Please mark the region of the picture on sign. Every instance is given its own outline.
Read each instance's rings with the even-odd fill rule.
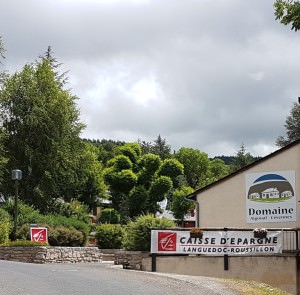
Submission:
[[[281,222],[287,222],[296,221],[296,207],[295,184],[295,171],[281,171],[277,172],[269,172],[246,174],[246,209],[247,223],[258,223]]]
[[[47,243],[48,242],[47,235],[47,228],[37,227],[31,227],[30,229],[31,241],[34,242],[43,242]]]

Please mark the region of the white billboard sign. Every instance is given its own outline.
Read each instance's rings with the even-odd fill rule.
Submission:
[[[213,255],[222,256],[226,254],[230,256],[233,255],[256,255],[282,253],[282,245],[283,233],[280,231],[270,231],[265,238],[255,238],[252,231],[206,231],[201,238],[197,237],[191,237],[189,231],[157,230],[151,230],[151,253],[164,254],[192,254]]]
[[[289,222],[296,221],[296,207],[295,184],[295,171],[280,171],[276,172],[266,172],[246,174],[246,209],[247,223],[259,223],[282,222]]]

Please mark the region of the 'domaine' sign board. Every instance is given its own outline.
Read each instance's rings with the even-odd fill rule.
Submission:
[[[287,222],[296,221],[296,210],[295,181],[295,171],[279,171],[277,172],[267,172],[246,174],[246,211],[247,223],[256,223]]]
[[[210,231],[204,232],[202,238],[196,238],[190,237],[190,231],[151,230],[151,253],[164,254],[191,254],[214,255],[249,255],[282,253],[282,245],[283,233],[280,231],[276,231],[268,232],[266,238],[254,238],[252,231]]]

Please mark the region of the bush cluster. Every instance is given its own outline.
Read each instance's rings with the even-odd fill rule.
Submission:
[[[84,246],[84,245],[86,241],[84,236],[82,232],[73,228],[69,228],[62,226],[56,226],[58,227],[50,228],[52,227],[49,228],[48,241],[50,245],[55,246],[66,246],[73,247]]]
[[[42,246],[48,246],[48,244],[47,243],[37,242],[33,242],[26,240],[21,240],[19,241],[8,241],[2,244],[0,244],[0,247],[25,247]]]
[[[47,227],[48,231],[48,238],[50,246],[84,246],[88,238],[90,230],[90,225],[84,221],[78,219],[76,215],[69,217],[61,215],[44,215],[40,214],[38,210],[36,210],[30,206],[23,203],[19,201],[18,212],[18,225],[16,234],[16,238],[20,240],[30,240],[30,236],[29,232],[30,224],[37,224],[41,226]],[[12,203],[6,203],[5,209],[12,215],[13,213],[13,208]]]
[[[134,221],[129,222],[125,228],[124,245],[127,250],[138,251],[150,251],[151,243],[151,229],[158,229],[175,228],[176,226],[174,222],[165,218],[158,218],[153,215],[144,215],[140,216]]]
[[[9,235],[11,227],[12,227],[11,223],[11,219],[9,214],[4,210],[0,208],[0,244],[7,242],[9,239]]]
[[[106,223],[113,224],[118,224],[120,221],[120,215],[115,209],[111,208],[107,208],[102,210],[101,215],[99,221],[102,224]]]
[[[97,246],[101,249],[119,249],[122,247],[124,232],[122,226],[118,224],[101,224],[103,225],[99,225],[96,229],[96,236]]]

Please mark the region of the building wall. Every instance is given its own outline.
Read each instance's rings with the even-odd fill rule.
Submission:
[[[198,193],[197,198],[200,208],[199,219],[199,226],[204,228],[207,227],[234,227],[249,228],[262,227],[271,228],[294,227],[300,227],[299,219],[295,222],[283,222],[261,223],[247,223],[246,214],[246,174],[250,173],[267,172],[271,172],[291,170],[295,171],[295,193],[297,200],[297,205],[300,200],[299,196],[300,189],[298,180],[300,172],[300,143],[287,149],[255,165],[244,171],[239,173],[232,177],[218,183],[203,191]]]
[[[234,279],[251,280],[262,282],[281,289],[295,295],[300,293],[297,293],[297,256],[239,256],[229,257],[229,268],[226,272],[224,269],[224,257],[200,256],[184,256],[180,257],[164,256],[158,256],[156,262],[156,272],[183,274],[186,275],[203,276]],[[151,271],[151,258],[143,258],[142,270]]]

